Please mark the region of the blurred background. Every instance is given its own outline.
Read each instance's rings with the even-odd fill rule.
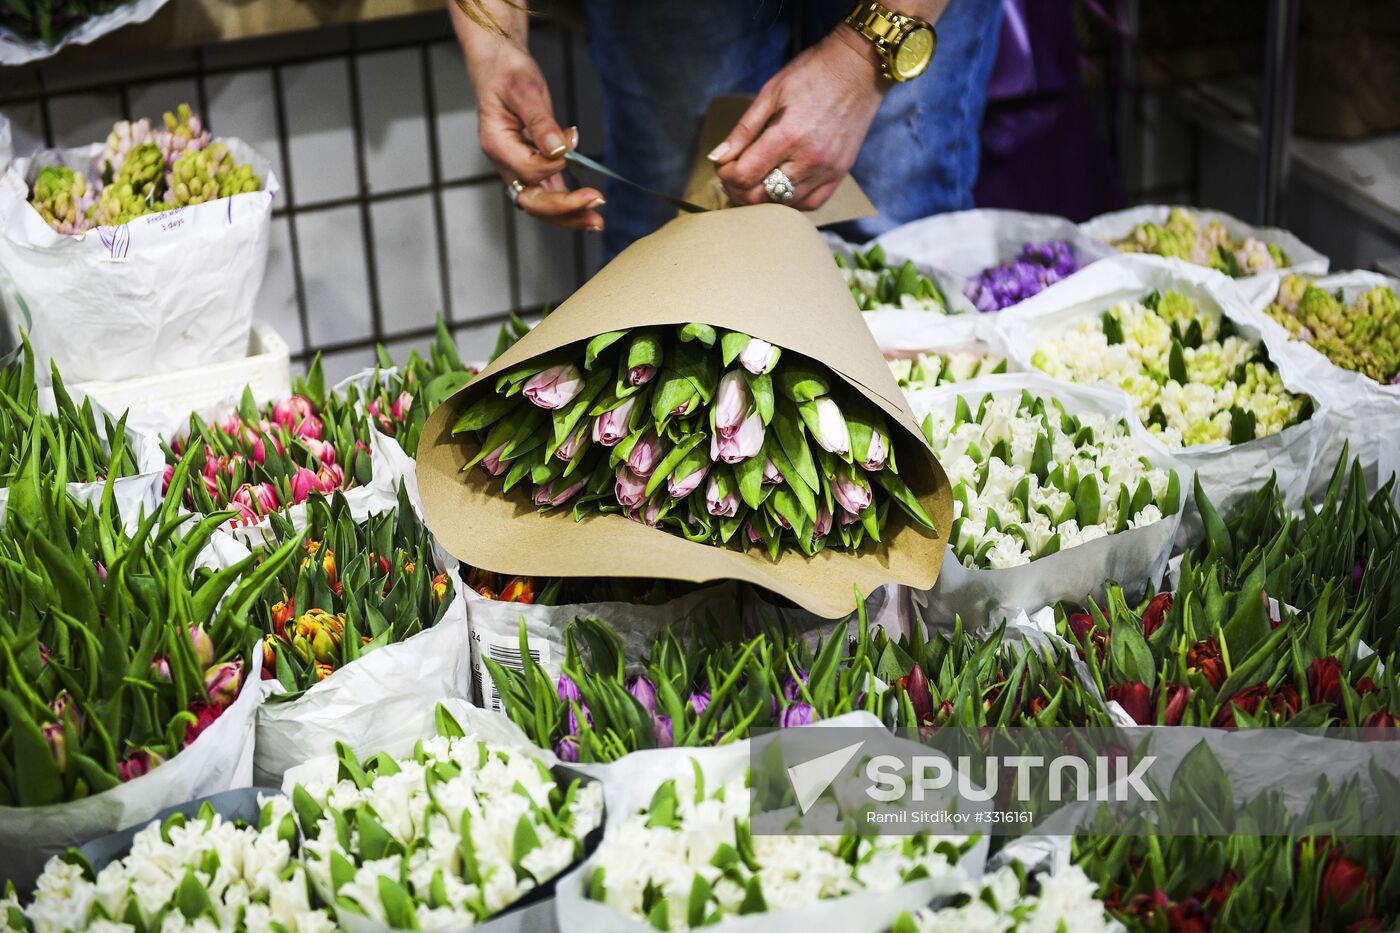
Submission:
[[[372,346],[383,342],[395,355],[429,343],[435,314],[442,311],[468,358],[485,358],[509,314],[529,316],[569,295],[600,262],[596,239],[549,228],[511,210],[500,181],[475,143],[475,102],[442,0],[171,0],[152,18],[37,64],[0,68],[0,112],[11,121],[15,153],[101,141],[116,119],[153,118],[187,100],[218,135],[240,137],[272,161],[282,186],[274,214],[272,250],[256,313],[286,337],[298,369],[320,351],[333,377],[373,363]],[[989,86],[977,204],[1062,214],[1077,220],[1133,203],[1187,204],[1224,210],[1250,222],[1286,226],[1341,268],[1370,268],[1400,275],[1400,10],[1395,0],[1006,0],[998,62]],[[600,99],[576,3],[541,6],[530,42],[549,79],[561,122],[580,126],[583,151],[598,155],[602,140]]]

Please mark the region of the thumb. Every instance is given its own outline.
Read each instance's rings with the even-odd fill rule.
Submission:
[[[553,159],[561,158],[568,146],[565,135],[546,106],[536,111],[526,119],[526,130],[531,140],[539,151],[547,157]]]
[[[707,158],[717,165],[722,165],[739,157],[743,152],[763,130],[775,111],[774,97],[765,90],[758,95],[724,140],[708,153]]]

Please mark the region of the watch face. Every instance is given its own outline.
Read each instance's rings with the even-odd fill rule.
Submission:
[[[909,32],[900,44],[894,58],[893,69],[896,80],[908,80],[921,74],[927,67],[933,55],[935,43],[934,33],[929,27],[921,26]]]

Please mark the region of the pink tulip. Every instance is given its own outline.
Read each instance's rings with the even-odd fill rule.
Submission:
[[[629,520],[652,527],[658,527],[662,503],[658,501],[654,501],[647,504],[645,509],[636,508],[627,510],[625,515]]]
[[[762,473],[762,483],[768,485],[778,484],[783,482],[784,478],[782,474],[775,465],[771,459],[766,459]]]
[[[618,470],[615,488],[615,495],[618,502],[626,509],[634,509],[639,507],[646,501],[645,490],[645,482],[638,477],[626,466]]]
[[[333,464],[323,464],[316,473],[317,488],[326,495],[344,487],[344,471],[340,466]]]
[[[712,410],[711,460],[733,464],[757,455],[762,446],[765,432],[762,420],[754,406],[751,394],[742,375],[736,371],[730,371],[721,378]]]
[[[211,702],[223,706],[231,704],[238,694],[242,678],[242,658],[212,666],[205,672],[204,683],[206,694]]]
[[[537,489],[534,495],[534,504],[538,506],[557,506],[566,502],[579,492],[586,485],[587,477],[585,477],[557,493],[553,492],[554,482],[547,483]]]
[[[294,435],[302,439],[321,439],[323,432],[323,426],[321,420],[313,415],[308,415],[299,422],[293,431]]]
[[[174,467],[173,465],[169,465],[164,469],[162,484],[162,495],[168,492],[171,481],[173,477]]]
[[[817,430],[814,437],[826,451],[841,456],[847,455],[850,448],[849,434],[845,420],[836,402],[829,397],[823,397],[815,401],[817,420]]]
[[[126,758],[119,762],[117,766],[117,776],[121,782],[126,782],[146,774],[164,762],[162,756],[144,749],[136,749],[129,753]]]
[[[591,430],[590,426],[585,422],[578,427],[555,451],[555,458],[567,462],[572,460],[584,446],[585,441]]]
[[[255,461],[260,464],[264,464],[266,455],[265,441],[270,441],[279,455],[285,452],[284,446],[277,436],[269,431],[265,433],[252,433],[252,454]]]
[[[243,433],[243,421],[239,415],[233,414],[219,424],[219,428],[223,433],[233,437],[241,437]]]
[[[217,500],[219,495],[219,487],[217,477],[209,475],[202,475],[201,477],[205,485],[207,491],[211,498]]]
[[[201,668],[207,668],[213,663],[215,650],[212,640],[207,632],[202,627],[191,626],[189,630],[192,646],[197,660]]]
[[[289,490],[294,503],[304,502],[311,492],[318,488],[318,475],[305,467],[299,467],[289,481]]]
[[[756,338],[752,338],[738,357],[739,363],[752,374],[761,375],[771,371],[778,361],[780,351],[771,344]]]
[[[763,539],[756,529],[751,520],[746,526],[746,531],[749,542],[756,545],[762,543]]]
[[[656,367],[651,365],[641,365],[630,368],[628,375],[628,385],[635,387],[643,385],[651,381],[654,377],[656,373]]]
[[[877,430],[872,432],[866,459],[859,464],[863,469],[870,472],[875,472],[883,469],[887,456],[887,449],[885,441],[881,433]]]
[[[693,492],[705,478],[709,469],[708,465],[702,465],[701,467],[687,476],[678,480],[673,476],[667,479],[668,494],[673,498],[681,499]]]
[[[597,417],[592,425],[592,438],[596,442],[609,447],[614,446],[627,436],[635,397],[629,397],[617,407]]]
[[[305,418],[314,417],[315,408],[312,402],[304,396],[295,395],[290,398],[277,402],[273,407],[273,419],[282,427],[290,431],[295,428],[297,424]]]
[[[238,518],[233,521],[249,525],[257,524],[263,519],[252,507],[239,503],[233,503],[231,507],[238,512]]]
[[[813,538],[814,542],[823,538],[830,532],[832,525],[832,515],[824,503],[818,504],[818,514],[814,525]]]
[[[569,363],[565,363],[550,367],[529,378],[525,384],[523,393],[530,402],[539,407],[549,410],[556,410],[566,405],[576,397],[583,387],[583,375],[577,367]]]
[[[711,476],[707,485],[706,494],[706,506],[709,514],[719,517],[732,517],[737,514],[739,503],[739,496],[732,490],[727,493],[722,493],[716,476]]]
[[[660,440],[655,431],[649,430],[638,439],[629,454],[628,465],[634,474],[640,477],[649,477],[662,457]]]
[[[691,398],[675,408],[670,412],[670,416],[683,417],[689,414],[691,410],[697,402],[697,398]]]
[[[870,506],[872,501],[872,493],[869,485],[862,476],[852,480],[843,473],[838,471],[833,481],[832,488],[833,495],[840,506],[850,513],[859,513]]]
[[[236,505],[244,506],[257,513],[266,514],[277,509],[279,505],[275,489],[270,484],[266,483],[255,485],[244,483],[234,494],[231,501]]]
[[[330,442],[311,438],[302,441],[303,445],[322,465],[335,464],[335,451],[333,446]],[[282,452],[279,444],[279,453]]]
[[[391,405],[391,415],[396,420],[402,421],[408,415],[413,403],[413,396],[404,390]]]
[[[847,510],[838,503],[837,506],[837,513],[836,518],[842,526],[848,526],[860,520],[860,516]]]
[[[42,734],[49,747],[55,763],[60,770],[66,769],[68,761],[65,732],[62,723],[54,723],[42,726]]]
[[[509,464],[500,459],[507,445],[503,443],[500,447],[490,453],[481,461],[481,465],[493,476],[499,476],[508,469]]]
[[[201,468],[201,474],[207,478],[216,477],[227,468],[228,461],[227,457],[210,457],[206,456]]]
[[[152,677],[162,682],[167,683],[171,682],[172,676],[169,660],[163,657],[154,659],[151,663],[150,668],[150,672]]]

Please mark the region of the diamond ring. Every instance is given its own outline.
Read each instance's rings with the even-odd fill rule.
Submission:
[[[776,203],[786,204],[795,197],[795,189],[790,179],[781,169],[774,168],[764,180],[763,184],[769,200]]]
[[[507,191],[512,203],[519,207],[518,200],[520,194],[525,190],[526,186],[518,177],[507,184]]]

